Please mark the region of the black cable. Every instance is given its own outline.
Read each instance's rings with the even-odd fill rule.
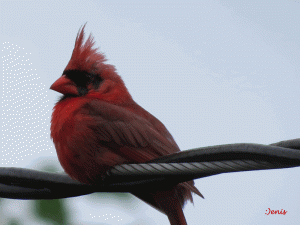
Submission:
[[[286,168],[300,166],[300,139],[294,139],[267,145],[242,143],[238,144],[219,145],[194,149],[173,154],[161,157],[142,164],[129,164],[117,165],[108,171],[103,181],[97,185],[91,186],[72,180],[67,174],[51,173],[23,168],[5,167],[0,168],[0,197],[16,199],[50,199],[72,197],[97,192],[132,192],[142,189],[146,191],[161,187],[167,188],[181,182],[223,173],[258,170]]]

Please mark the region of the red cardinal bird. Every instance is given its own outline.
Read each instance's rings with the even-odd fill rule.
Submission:
[[[83,183],[92,184],[100,183],[105,172],[115,165],[127,163],[142,163],[169,154],[181,151],[178,146],[164,125],[156,118],[140,106],[133,100],[122,79],[116,72],[115,67],[105,63],[105,56],[94,47],[94,41],[91,34],[84,44],[84,27],[78,32],[72,56],[61,77],[53,83],[50,89],[64,94],[54,107],[51,123],[51,135],[57,152],[58,158],[64,170],[70,177]],[[202,197],[203,197],[195,186],[193,180],[178,184],[169,190],[150,193],[141,191],[133,194],[145,201],[168,216],[171,225],[187,225],[182,209],[187,200],[193,202],[192,191]]]

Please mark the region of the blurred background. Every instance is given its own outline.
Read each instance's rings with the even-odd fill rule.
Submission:
[[[265,1],[207,0],[178,2],[158,1],[131,2],[113,1],[106,3],[98,1],[0,1],[0,37],[2,66],[1,89],[1,167],[19,167],[58,172],[62,170],[57,159],[55,149],[50,136],[50,123],[52,108],[60,95],[48,88],[61,75],[70,58],[78,30],[87,21],[86,32],[92,33],[101,52],[105,53],[109,64],[113,64],[124,80],[135,101],[162,121],[171,133],[182,150],[213,145],[236,143],[254,143],[267,144],[300,137],[299,73],[300,69],[300,2],[287,0]],[[300,202],[300,168],[236,173],[219,175],[196,180],[196,186],[206,198],[194,197],[194,205],[188,204],[184,211],[189,225],[208,224],[298,224],[300,220],[299,208]],[[80,197],[47,201],[29,201],[0,199],[0,225],[69,224],[73,225],[82,224],[145,224],[168,224],[168,218],[128,193],[113,194],[98,193]],[[287,211],[287,215],[266,215],[268,208]]]

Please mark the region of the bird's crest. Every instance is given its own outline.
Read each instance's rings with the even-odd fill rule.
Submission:
[[[94,48],[94,39],[91,33],[85,43],[84,42],[85,33],[84,32],[85,24],[79,31],[76,38],[75,45],[71,58],[68,64],[65,69],[65,71],[68,70],[76,70],[85,71],[91,74],[95,74],[100,72],[101,66],[106,60],[106,59],[103,53],[98,52],[98,48]]]
[[[100,76],[102,80],[108,79],[114,81],[114,82],[125,86],[125,85],[121,77],[118,75],[114,66],[109,64],[104,63],[106,60],[105,55],[97,50],[99,49],[94,47],[94,37],[90,34],[88,38],[84,44],[84,38],[85,34],[84,32],[85,24],[79,31],[76,38],[75,45],[71,58],[69,62],[64,71],[74,70],[81,71],[85,72],[92,76]]]

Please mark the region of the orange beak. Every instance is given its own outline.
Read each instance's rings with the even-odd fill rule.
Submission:
[[[69,79],[64,75],[63,75],[52,84],[50,88],[51,89],[60,93],[65,94],[70,94],[77,95],[79,94],[76,87],[75,83]]]

